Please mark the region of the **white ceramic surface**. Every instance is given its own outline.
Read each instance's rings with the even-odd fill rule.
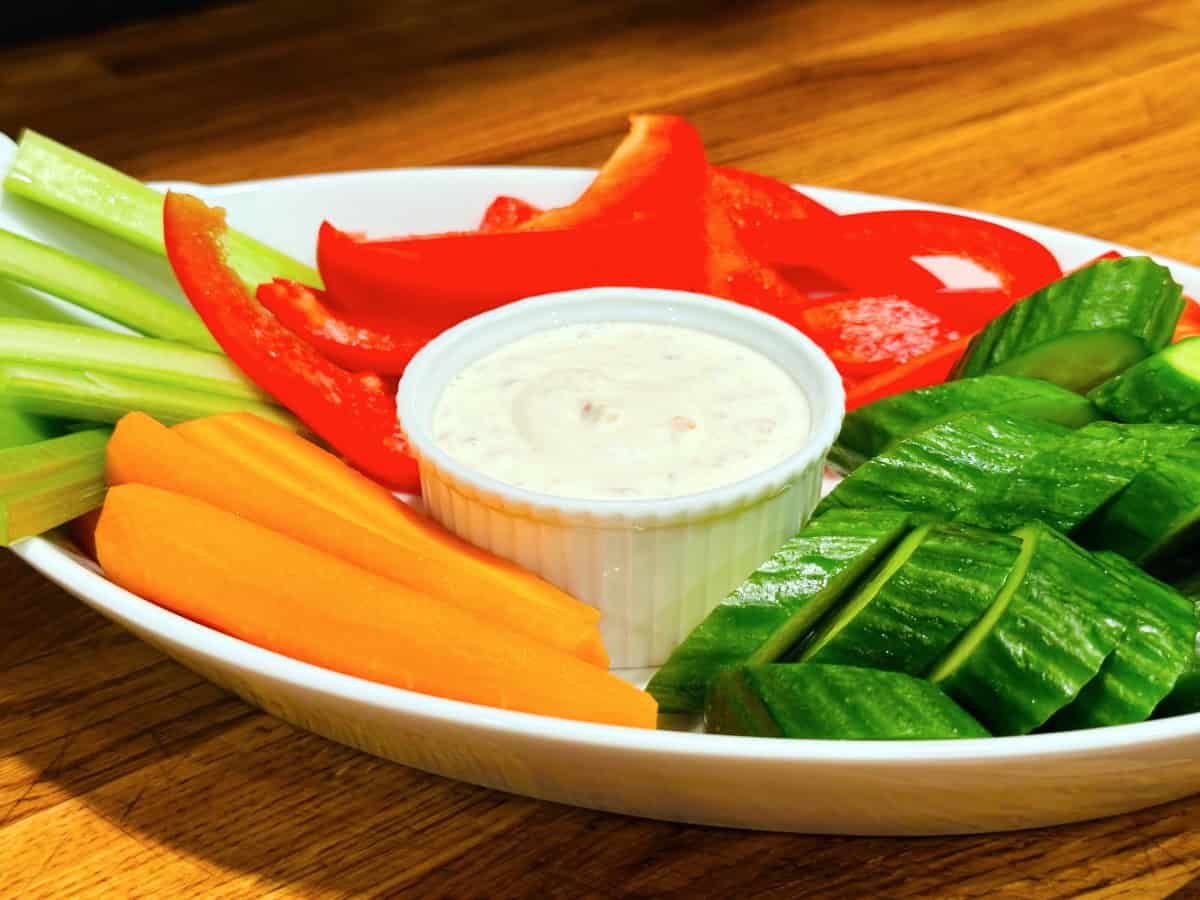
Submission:
[[[564,292],[521,301],[467,320],[431,342],[409,363],[398,392],[399,419],[419,460],[423,501],[436,520],[473,543],[516,562],[603,612],[599,628],[613,668],[661,666],[672,650],[710,610],[807,521],[820,495],[824,460],[841,426],[845,397],[839,375],[823,351],[799,331],[773,317],[734,304],[687,292],[612,287]],[[653,500],[585,500],[561,498],[512,487],[462,465],[436,445],[431,432],[435,409],[447,384],[465,367],[499,348],[536,331],[573,324],[607,321],[652,322],[714,333],[757,351],[788,372],[805,393],[813,422],[807,441],[780,463],[739,482],[687,496]]]
[[[790,741],[616,728],[494,710],[384,687],[306,665],[246,644],[169,613],[111,584],[66,545],[35,537],[13,548],[28,563],[102,613],[207,677],[290,722],[378,755],[449,777],[549,800],[653,818],[749,828],[828,833],[915,834],[980,832],[1041,826],[1104,816],[1150,806],[1200,791],[1200,714],[1115,728],[1058,734],[967,741],[873,742]],[[516,194],[541,205],[568,202],[588,183],[587,170],[470,168],[367,172],[193,189],[228,208],[232,223],[299,256],[311,258],[316,227],[324,216],[342,226],[379,234],[473,226],[495,193]],[[1051,247],[1065,267],[1083,262],[1116,245],[1040,226],[984,215],[1025,232]],[[77,235],[10,198],[1,198],[0,225],[79,247]],[[841,212],[930,205],[838,191],[812,189],[813,196]],[[1200,294],[1200,269],[1163,258],[1192,295]],[[107,244],[102,251],[119,262],[138,256]],[[0,138],[0,170],[6,167],[12,147]],[[150,263],[160,280],[166,276],[161,263]]]

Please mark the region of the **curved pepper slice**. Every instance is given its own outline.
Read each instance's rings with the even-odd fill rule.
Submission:
[[[1053,254],[1036,240],[999,224],[971,217],[931,210],[889,210],[846,215],[821,229],[824,241],[841,245],[844,255],[857,260],[863,270],[875,270],[882,253],[888,259],[934,256],[948,256],[968,259],[994,275],[1006,293],[1015,299],[1023,297],[1062,277],[1062,270]]]
[[[694,127],[681,117],[668,115],[633,115],[629,132],[582,195],[570,205],[545,211],[524,223],[522,229],[564,228],[589,223],[604,222],[615,223],[640,221],[649,218],[689,222],[698,226],[701,219],[701,203],[708,181],[708,165],[702,140]]]
[[[247,293],[240,279],[227,265],[222,239],[226,229],[223,211],[207,207],[200,199],[169,191],[164,202],[163,223],[167,256],[184,293],[223,349],[248,376],[306,423],[317,434],[355,466],[392,489],[415,492],[419,489],[416,464],[397,422],[392,385],[375,374],[351,372],[331,362],[291,332]]]
[[[801,328],[824,348],[841,374],[852,378],[866,377],[924,355],[961,336],[960,332],[946,325],[939,316],[920,305],[895,294],[883,295],[848,295],[830,299],[821,305],[806,309],[801,315]]]
[[[478,230],[485,232],[504,231],[516,229],[544,211],[543,210],[519,198],[500,194],[494,199],[485,212]]]
[[[468,232],[371,241],[358,241],[325,222],[318,235],[317,258],[330,306],[353,316],[392,320],[399,327],[441,331],[482,312],[533,295],[571,289],[614,285],[694,290],[703,288],[704,240],[698,229],[674,229],[649,220],[615,225],[601,224],[530,231]]]
[[[322,291],[285,279],[276,279],[257,288],[257,298],[287,329],[300,337],[328,359],[352,371],[371,371],[386,375],[401,375],[412,357],[430,340],[437,335],[436,331],[420,331],[409,325],[350,321],[331,309],[324,301]]]
[[[836,218],[836,213],[786,183],[773,178],[731,167],[712,167],[712,185],[716,200],[722,204],[734,225],[739,239],[749,253],[763,260],[772,261],[786,257],[793,225],[803,221],[823,221]]]

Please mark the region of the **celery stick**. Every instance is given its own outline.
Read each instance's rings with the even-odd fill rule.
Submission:
[[[4,182],[7,191],[89,224],[144,249],[160,254],[165,253],[162,235],[162,193],[101,163],[31,130],[22,133],[12,165]],[[284,277],[315,286],[322,286],[316,270],[244,234],[230,229],[225,240],[229,264],[251,288],[275,277]]]
[[[134,380],[166,384],[269,404],[273,402],[267,394],[258,388],[225,356],[153,338],[119,334],[90,327],[12,319],[0,321],[0,363],[45,365],[122,375]]]
[[[105,449],[110,433],[110,429],[92,429],[22,447],[0,450],[0,546],[8,546],[15,540],[44,532],[99,506],[105,494]]]
[[[28,412],[14,408],[6,403],[0,403],[0,449],[27,445],[48,439],[59,434],[61,430],[44,419]]]
[[[0,493],[6,494],[24,489],[32,483],[53,473],[76,466],[97,457],[103,458],[112,429],[92,427],[86,430],[42,441],[22,447],[7,448],[0,451]]]
[[[0,229],[0,276],[59,297],[148,335],[171,340],[220,353],[220,347],[194,311],[154,292],[119,274],[55,248]]]
[[[296,431],[305,430],[300,422],[280,407],[266,403],[173,385],[160,384],[111,373],[61,368],[36,364],[14,364],[0,362],[0,398],[18,409],[45,416],[94,422],[113,423],[130,411],[142,411],[167,425],[221,413],[248,411]]]
[[[71,315],[58,301],[38,292],[6,280],[0,279],[0,318],[17,318],[56,322],[67,324],[79,324],[79,319]]]

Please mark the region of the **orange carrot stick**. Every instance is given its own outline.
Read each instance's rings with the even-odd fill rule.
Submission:
[[[243,465],[240,457],[214,453],[139,412],[123,416],[110,439],[107,452],[107,476],[109,484],[146,484],[207,502],[410,588],[437,596],[476,615],[606,668],[608,662],[596,624],[553,602],[542,602],[540,592],[527,596],[513,590],[505,578],[480,579],[477,573],[491,574],[485,566],[458,565],[458,559],[429,558],[387,534],[367,528],[325,506],[308,493],[293,492]],[[464,557],[469,564],[475,557]]]
[[[389,685],[468,702],[578,720],[653,728],[657,708],[653,698],[608,672],[473,615],[444,601],[412,590],[204,502],[146,485],[127,484],[109,490],[95,537],[101,567],[115,583],[163,607],[248,642],[314,665]]]
[[[427,558],[472,574],[492,589],[528,597],[539,606],[555,607],[591,622],[598,622],[600,612],[513,563],[475,547],[401,501],[384,488],[309,441],[253,414],[217,415],[176,425],[172,430],[232,463],[251,468],[260,478],[386,536]]]

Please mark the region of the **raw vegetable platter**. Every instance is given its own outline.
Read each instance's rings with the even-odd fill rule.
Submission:
[[[1013,737],[950,741],[850,741],[782,740],[693,733],[687,721],[656,731],[603,726],[494,709],[392,688],[297,661],[227,636],[141,599],[109,581],[65,539],[49,537],[20,541],[12,549],[37,569],[101,612],[207,677],[290,722],[372,753],[442,775],[539,798],[628,814],[715,825],[810,832],[902,834],[971,832],[1033,827],[1108,815],[1160,803],[1200,790],[1200,714],[1114,727]],[[216,186],[174,185],[228,209],[230,224],[302,260],[311,260],[313,236],[323,219],[349,223],[369,233],[434,232],[475,227],[482,209],[498,194],[515,195],[545,208],[570,203],[594,176],[587,170],[463,168],[361,172]],[[0,206],[0,226],[73,251],[84,248],[114,268],[137,272],[161,292],[180,297],[166,262],[145,259],[6,196]],[[984,216],[1036,238],[1053,252],[1066,271],[1113,249],[1133,255],[1136,251],[1054,229]],[[936,207],[901,200],[813,188],[806,191],[837,212]],[[1189,294],[1200,293],[1200,270],[1162,259]],[[0,143],[0,169],[7,169],[14,148]],[[644,684],[651,671],[622,672],[629,679]]]

